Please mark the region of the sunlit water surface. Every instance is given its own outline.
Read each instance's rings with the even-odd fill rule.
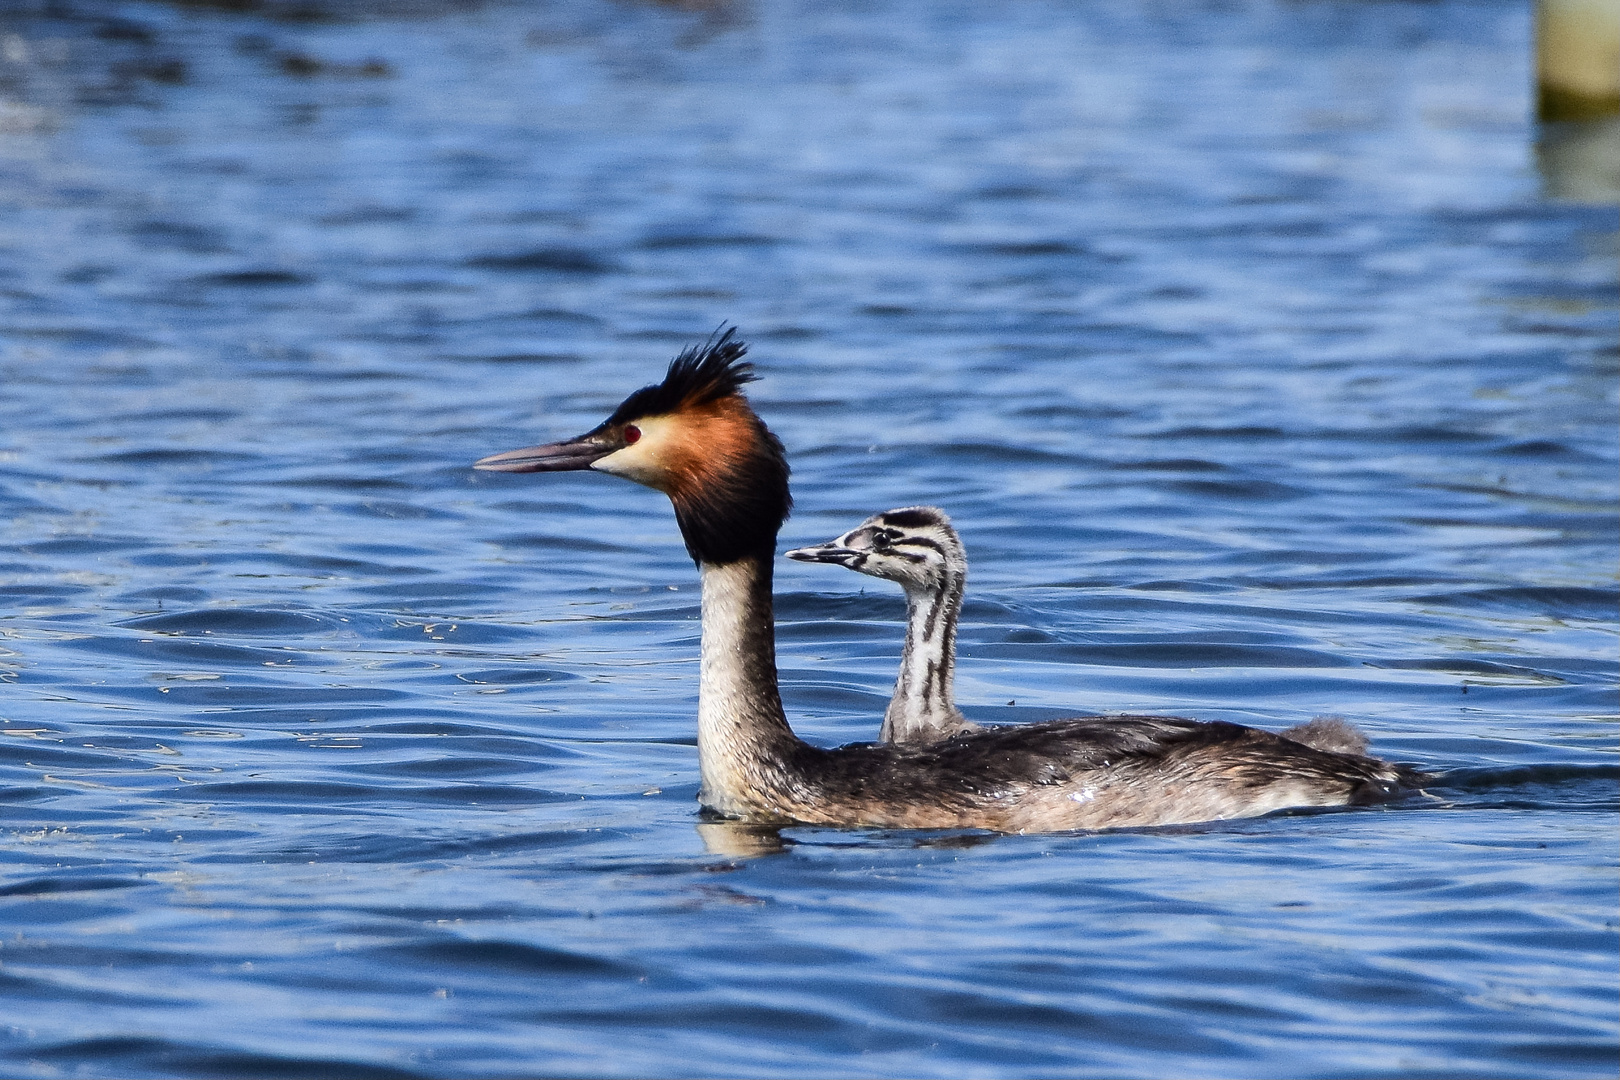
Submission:
[[[0,1071],[13,1076],[1613,1076],[1617,1061],[1615,210],[1543,200],[1528,116],[1528,14],[1520,3],[760,3],[687,10],[583,1],[366,14],[341,6],[77,2],[10,5],[0,21],[0,716]],[[662,496],[606,477],[473,474],[479,455],[583,431],[723,320],[739,323],[762,373],[753,400],[791,452],[798,506],[782,545],[826,540],[876,509],[930,501],[954,514],[973,559],[958,691],[968,715],[990,723],[1133,709],[1283,728],[1327,711],[1353,718],[1381,754],[1443,772],[1430,798],[1395,807],[1128,833],[1021,837],[800,829],[753,837],[701,826],[695,802],[696,578]],[[898,590],[833,568],[783,563],[776,574],[783,692],[796,729],[822,745],[873,738],[900,650]]]

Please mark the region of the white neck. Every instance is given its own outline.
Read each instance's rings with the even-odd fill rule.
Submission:
[[[966,575],[952,572],[940,591],[907,588],[908,629],[895,692],[885,713],[879,740],[886,742],[927,742],[947,737],[969,726],[954,704],[954,665],[956,632]]]
[[[789,756],[789,747],[797,741],[786,721],[779,695],[774,650],[771,564],[768,558],[747,558],[721,565],[701,563],[702,629],[698,718],[698,745],[702,778],[701,804],[725,814],[741,815],[760,810],[761,793],[762,774]]]

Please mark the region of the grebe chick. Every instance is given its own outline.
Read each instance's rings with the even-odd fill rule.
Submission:
[[[883,718],[879,739],[883,743],[930,743],[979,728],[962,714],[954,702],[954,673],[956,634],[965,586],[967,563],[963,545],[945,513],[936,507],[918,506],[887,511],[871,517],[833,541],[787,551],[787,558],[807,562],[830,563],[901,584],[907,600],[907,629],[896,687]]]
[[[964,546],[944,510],[930,506],[913,506],[877,513],[834,540],[785,552],[790,560],[834,564],[901,584],[909,605],[907,632],[896,689],[884,715],[880,742],[930,743],[980,727],[965,718],[955,704],[953,688],[956,634],[965,588],[967,561]],[[1366,757],[1367,737],[1341,717],[1323,716],[1279,733],[1284,737],[1317,749]]]
[[[786,721],[777,687],[771,581],[776,536],[791,507],[787,464],[781,443],[755,414],[741,390],[754,377],[731,330],[678,355],[662,382],[634,392],[601,425],[572,440],[494,454],[475,463],[484,470],[527,472],[593,469],[629,478],[668,495],[689,552],[700,567],[702,624],[697,732],[702,806],[723,816],[756,822],[891,828],[976,828],[1011,833],[1174,824],[1252,816],[1290,807],[1353,805],[1389,799],[1413,781],[1412,774],[1373,759],[1319,751],[1266,732],[1235,725],[1158,717],[1058,721],[969,732],[930,746],[859,744],[826,750],[797,739]]]

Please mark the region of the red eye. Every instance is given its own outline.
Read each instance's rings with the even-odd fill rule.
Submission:
[[[627,445],[636,443],[640,439],[642,432],[637,426],[632,424],[624,426],[623,435],[624,440]]]

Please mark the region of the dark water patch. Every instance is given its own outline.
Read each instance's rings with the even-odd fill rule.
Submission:
[[[1199,480],[1165,481],[1156,482],[1156,486],[1171,488],[1194,496],[1214,498],[1265,501],[1278,501],[1299,499],[1307,495],[1307,491],[1298,487],[1260,479],[1225,481]]]
[[[589,848],[603,842],[602,833],[596,829],[574,828],[535,832],[487,834],[450,839],[423,839],[401,840],[396,848],[390,848],[387,858],[376,860],[389,862],[440,860],[474,857],[487,858],[502,856],[542,857]],[[373,909],[375,913],[410,918],[413,912]],[[431,915],[415,915],[437,920],[445,918],[450,913],[437,907]]]
[[[291,731],[305,731],[349,734],[369,732],[372,722],[397,715],[387,704],[411,696],[380,688],[377,703],[354,695],[355,688],[331,687],[330,700],[324,701],[260,699],[239,703],[211,715],[190,715],[174,724],[184,732],[198,738],[227,738],[230,731],[240,730],[254,737],[279,737]],[[413,715],[432,715],[440,711],[425,705],[418,698],[410,710]],[[150,728],[143,729],[155,738],[167,738],[173,733]],[[218,723],[220,728],[198,728],[202,723]],[[218,732],[228,723],[227,734],[195,734]]]
[[[591,328],[603,326],[605,321],[596,315],[572,310],[549,307],[525,308],[501,318],[514,320],[564,324],[584,328]]]
[[[634,979],[646,974],[642,968],[572,950],[504,940],[441,940],[418,944],[380,948],[372,951],[383,963],[421,965],[446,974],[466,972],[502,972],[528,977],[540,977]]]
[[[1442,775],[1436,783],[1446,789],[1470,792],[1488,792],[1527,787],[1555,788],[1562,785],[1581,787],[1600,784],[1620,785],[1620,764],[1539,763],[1516,766],[1487,766],[1450,769]],[[1616,787],[1612,797],[1620,797],[1620,787]]]
[[[145,679],[151,664],[175,665],[182,671],[245,670],[263,674],[266,668],[285,664],[301,656],[297,651],[277,648],[253,648],[200,637],[162,636],[146,639],[122,636],[95,635],[61,642],[59,647],[74,653],[87,653],[109,658],[121,664],[130,664]],[[125,690],[143,697],[149,689],[130,690],[126,685]],[[116,684],[103,684],[111,687],[110,692],[120,692]]]
[[[80,1008],[104,1006],[119,1007],[139,1006],[152,1007],[155,1003],[148,992],[121,992],[108,989],[83,986],[61,986],[47,975],[32,977],[0,971],[0,998],[10,996],[36,1003],[59,1003],[63,1006]],[[0,1061],[6,1060],[6,1055],[0,1051]]]
[[[31,599],[39,600],[66,599],[82,595],[91,590],[86,586],[80,586],[40,583],[32,584],[0,585],[0,605],[10,598],[18,600]]]
[[[55,894],[117,890],[142,887],[150,883],[139,879],[101,877],[51,877],[36,879],[0,886],[0,897],[51,895]]]
[[[778,624],[778,641],[833,644],[870,649],[872,643],[892,643],[893,649],[879,654],[898,656],[903,630],[894,622],[886,623],[871,621],[843,621],[835,622],[804,621]]]
[[[29,542],[25,549],[26,553],[39,556],[62,555],[98,555],[130,551],[149,546],[154,542],[150,538],[112,535],[87,536],[65,536],[59,539]]]
[[[493,253],[473,256],[464,260],[463,265],[473,268],[513,273],[534,272],[548,272],[577,275],[594,275],[612,272],[615,268],[611,262],[583,249],[553,247],[510,253]]]
[[[137,466],[162,466],[179,465],[194,468],[208,468],[262,460],[259,456],[198,448],[175,449],[165,448],[152,448],[85,457],[77,460],[91,464],[115,464]]]
[[[365,292],[407,294],[430,293],[458,293],[467,291],[467,286],[460,282],[434,278],[411,277],[406,279],[365,280],[356,282],[353,288]],[[374,340],[375,332],[356,335],[362,340]],[[432,340],[431,335],[423,334],[418,338],[424,341]]]
[[[521,666],[458,672],[455,677],[459,680],[473,685],[514,686],[549,683],[574,680],[581,676],[566,671],[538,667],[526,662]]]
[[[895,594],[893,588],[874,583],[872,594],[852,595],[797,591],[778,593],[775,599],[776,612],[779,620],[796,621],[810,623],[835,620],[852,624],[871,622],[905,623],[906,607],[903,597]]]
[[[190,421],[223,423],[239,419],[241,415],[240,411],[233,409],[167,407],[154,410],[132,412],[106,417],[104,422],[111,424],[127,421],[152,422],[175,421]]]
[[[316,280],[312,275],[281,269],[256,268],[234,271],[228,271],[199,275],[184,280],[184,284],[205,287],[249,289],[279,288],[310,285]]]
[[[1595,1069],[1605,1068],[1613,1064],[1615,1054],[1613,1042],[1600,1036],[1586,1039],[1573,1038],[1556,1040],[1517,1041],[1498,1045],[1494,1048],[1508,1060],[1527,1064],[1550,1070],[1564,1071],[1573,1066],[1588,1066]]]
[[[583,357],[574,353],[556,353],[514,352],[493,354],[448,356],[443,358],[454,362],[485,363],[504,365],[534,365],[538,366],[572,364],[582,361]]]
[[[1191,996],[1183,994],[1168,994],[1153,999],[1153,1004],[1179,1015],[1197,1014],[1220,1017],[1224,1016],[1240,1021],[1255,1021],[1272,1024],[1299,1022],[1303,1017],[1299,1012],[1267,1006],[1261,1003],[1208,996]]]
[[[149,220],[134,224],[128,230],[129,234],[143,245],[182,251],[192,254],[228,254],[231,249],[222,230],[186,222]]]
[[[1022,242],[995,242],[959,245],[950,245],[946,250],[965,255],[983,255],[1013,257],[1069,256],[1088,254],[1085,244],[1064,240],[1038,240]]]
[[[156,339],[137,335],[127,331],[87,326],[22,326],[12,323],[0,328],[9,337],[23,338],[50,341],[77,348],[125,349],[140,350],[157,348],[160,343]]]
[[[417,806],[474,807],[528,807],[580,801],[580,795],[512,784],[440,785],[433,786],[261,781],[240,783],[192,783],[176,789],[171,797],[179,801],[240,803],[276,813],[316,812],[328,804],[379,814],[391,813],[401,800]],[[351,763],[346,772],[371,774],[365,767]],[[305,849],[291,850],[286,856],[296,862]],[[221,857],[230,862],[236,857]]]
[[[1107,420],[1124,418],[1135,414],[1130,410],[1105,405],[1078,403],[1046,403],[1025,405],[1014,410],[1011,415],[1037,419],[1048,419]]]
[[[1409,670],[1434,671],[1464,676],[1471,675],[1555,682],[1563,681],[1545,672],[1519,665],[1512,665],[1483,660],[1457,657],[1440,658],[1367,660],[1370,666],[1395,670]]]
[[[1598,587],[1551,586],[1511,586],[1495,588],[1451,591],[1410,597],[1412,603],[1453,608],[1483,610],[1566,618],[1613,620],[1620,609],[1620,589]]]
[[[395,500],[362,500],[347,508],[349,512],[360,518],[407,521],[457,521],[459,515],[431,507]]]
[[[595,530],[592,535],[524,534],[508,534],[493,538],[494,542],[503,547],[525,549],[591,552],[618,554],[636,550],[632,545],[600,539],[603,530]]]
[[[510,591],[493,584],[468,584],[460,581],[436,579],[431,581],[346,586],[346,592],[400,616],[420,616],[425,611],[465,609],[475,603],[482,608],[492,606],[490,601],[501,596],[510,596]],[[498,633],[492,628],[487,627],[479,633],[491,634]]]
[[[1576,456],[1576,452],[1562,443],[1544,439],[1535,439],[1516,442],[1497,447],[1494,452],[1505,455],[1540,459]]]
[[[1064,453],[1047,451],[1027,446],[987,443],[965,443],[923,444],[905,447],[905,452],[949,461],[961,466],[998,466],[1049,464],[1073,467],[1091,463],[1086,459]]]
[[[1014,1000],[1000,995],[937,991],[921,993],[901,1015],[943,1022],[966,1033],[978,1028],[1021,1032],[1036,1043],[1043,1037],[1066,1041],[1078,1038],[1120,1047],[1144,1046],[1169,1042],[1179,1052],[1194,1055],[1217,1055],[1229,1059],[1242,1053],[1227,1039],[1183,1025],[1145,1027],[1140,1016],[1132,1011]],[[1058,1049],[1041,1047],[1051,1054]]]
[[[62,740],[47,736],[25,739],[17,738],[0,741],[0,764],[33,770],[50,769],[70,775],[43,777],[48,782],[69,783],[100,772],[124,772],[139,759],[128,755],[85,748],[72,748],[65,746]],[[28,781],[42,779],[36,774],[28,774]]]
[[[1228,593],[1232,591],[1231,587],[1219,582],[1174,580],[1146,580],[1130,582],[1127,587],[1134,592],[1186,594],[1192,596]],[[1106,603],[1106,598],[1099,601]]]
[[[1319,559],[1316,553],[1302,552],[1294,556],[1304,563],[1326,562],[1330,565],[1319,574],[1306,578],[1244,578],[1230,583],[1284,591],[1331,589],[1338,590],[1379,590],[1429,588],[1435,584],[1437,575],[1368,575],[1358,568],[1338,570],[1333,564],[1366,562],[1379,557],[1372,553],[1332,552]],[[1252,554],[1245,557],[1251,561],[1261,561],[1262,555]]]
[[[1290,433],[1275,427],[1258,425],[1215,427],[1192,426],[1176,428],[1164,431],[1135,433],[1137,438],[1170,439],[1199,439],[1249,441],[1258,441],[1288,438]]]
[[[1203,472],[1218,472],[1227,470],[1228,466],[1219,463],[1194,458],[1180,459],[1146,460],[1108,463],[1107,468],[1125,471]]]
[[[1380,553],[1361,550],[1273,549],[1258,551],[1244,551],[1231,554],[1219,560],[1224,564],[1237,566],[1259,564],[1299,572],[1299,568],[1315,568],[1365,564],[1382,560]],[[1217,584],[1256,584],[1264,581],[1268,586],[1286,587],[1291,583],[1305,584],[1296,578],[1280,579],[1275,578],[1255,579],[1246,577],[1241,579],[1223,578]]]
[[[333,475],[318,473],[299,476],[286,476],[264,482],[265,487],[311,488],[321,490],[364,492],[371,491],[394,491],[409,490],[412,486],[395,478],[350,474]]]
[[[1462,430],[1452,427],[1425,425],[1414,425],[1390,429],[1350,430],[1335,433],[1338,438],[1358,442],[1384,442],[1403,445],[1448,445],[1483,444],[1491,441],[1492,435],[1484,430]],[[1323,433],[1323,438],[1333,438],[1335,434]]]
[[[380,206],[360,206],[347,210],[330,213],[317,218],[319,224],[336,227],[388,224],[410,221],[418,217],[419,211],[411,207],[392,207]]]
[[[972,198],[977,200],[998,201],[1021,201],[1051,198],[1054,193],[1054,189],[1037,184],[1009,183],[996,183],[978,189],[972,193]]]
[[[863,741],[873,741],[892,687],[887,684],[880,688],[861,688],[841,682],[825,681],[820,672],[785,668],[782,673],[785,684],[781,695],[790,709],[820,712],[842,711],[869,715],[872,719],[872,730]],[[818,744],[836,745],[839,739],[829,744],[809,730],[800,732],[800,736]],[[892,654],[897,661],[900,653],[897,647]]]
[[[555,767],[533,758],[495,757],[477,757],[464,746],[457,746],[455,756],[420,760],[369,764],[364,771],[371,776],[448,780],[465,777],[490,777],[516,773],[530,773]]]
[[[617,622],[689,623],[700,619],[700,608],[697,602],[667,603],[657,599],[648,599],[635,602],[613,604],[616,609],[609,612],[604,617]]]
[[[464,646],[519,644],[536,641],[536,632],[531,628],[508,626],[493,622],[450,618],[426,619],[413,613],[414,617],[408,621],[398,620],[396,625],[386,626],[372,632],[372,636],[380,640],[416,642],[451,642]],[[480,653],[475,655],[486,662],[492,658]],[[403,594],[404,590],[396,589],[395,594]],[[376,590],[364,590],[376,595]]]
[[[302,572],[347,575],[384,577],[392,579],[407,578],[433,571],[431,567],[399,563],[383,563],[348,557],[308,553],[252,552],[236,555],[225,561],[247,561],[284,567]],[[210,556],[211,560],[220,560],[221,556],[217,553]],[[409,554],[426,555],[426,552],[412,551]]]
[[[366,723],[365,731],[377,735],[427,736],[475,740],[514,740],[501,745],[516,748],[521,752],[532,754],[543,745],[546,752],[560,758],[574,756],[574,752],[552,741],[542,744],[533,741],[526,727],[501,725],[492,720],[486,723],[472,722],[463,711],[447,711],[443,718],[427,721],[389,721],[382,717],[383,722]],[[488,748],[491,744],[487,742],[478,742],[479,747]],[[329,720],[339,719],[333,715]]]
[[[16,516],[24,514],[54,514],[62,512],[60,507],[44,501],[35,499],[0,487],[0,506],[8,516]],[[0,564],[0,572],[7,572],[2,564]]]
[[[426,1074],[367,1062],[318,1056],[289,1057],[227,1049],[214,1044],[132,1036],[63,1041],[45,1046],[29,1046],[27,1056],[44,1062],[71,1061],[120,1063],[118,1069],[131,1068],[150,1075],[285,1080],[413,1080]]]
[[[717,234],[692,233],[688,234],[666,234],[656,235],[643,239],[638,246],[645,250],[697,250],[717,248],[756,248],[773,247],[787,242],[779,238],[753,234]]]
[[[635,1016],[615,1012],[562,1005],[546,1019],[550,1022],[598,1027],[608,1030],[645,1027],[673,1031],[701,1031],[737,1037],[770,1036],[773,1040],[814,1038],[818,1040],[857,1034],[862,1028],[828,1011],[795,1009],[787,1007],[720,1000],[703,1000],[684,1006],[657,1006],[638,1011]],[[539,1021],[542,1015],[518,1014]]]
[[[297,637],[341,628],[342,624],[332,616],[309,611],[238,607],[234,608],[211,608],[144,616],[117,624],[125,628],[169,635],[204,635]]]
[[[315,687],[285,685],[285,676],[249,670],[231,670],[216,680],[195,680],[190,672],[170,676],[158,675],[162,685],[136,688],[107,687],[106,696],[151,705],[158,700],[169,701],[178,706],[228,710],[234,715],[237,709],[261,703],[271,703],[287,708],[303,705],[311,709],[341,705],[379,705],[407,700],[412,695],[402,690],[373,687],[334,685]],[[280,663],[285,666],[293,662],[284,655]],[[199,657],[192,657],[192,662],[200,667]],[[317,673],[321,670],[317,665],[311,664]]]
[[[974,645],[974,655],[988,658],[1023,659],[1091,665],[1190,668],[1342,668],[1359,666],[1361,661],[1315,650],[1274,646],[1248,646],[1213,643],[1185,643],[1076,644],[1051,641],[1010,641],[1004,645],[991,642]]]

